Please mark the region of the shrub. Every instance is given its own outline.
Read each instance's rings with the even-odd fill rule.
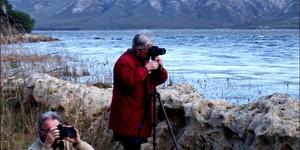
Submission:
[[[11,26],[19,31],[19,32],[24,33],[30,33],[32,30],[34,26],[35,22],[29,15],[23,12],[14,10],[13,9],[12,5],[6,0],[0,0],[0,17],[1,29],[0,27],[1,33],[5,34],[6,30],[9,26]]]

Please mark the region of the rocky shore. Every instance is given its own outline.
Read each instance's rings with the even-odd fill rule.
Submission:
[[[178,142],[182,150],[185,149],[197,150],[202,149],[206,150],[213,149],[234,149],[238,150],[245,149],[270,149],[279,150],[300,149],[300,137],[299,112],[300,104],[299,100],[282,93],[277,93],[262,97],[247,104],[240,106],[233,105],[221,100],[208,100],[205,97],[189,84],[181,84],[172,86],[158,88],[163,104],[166,109]],[[67,81],[63,81],[45,74],[34,74],[26,78],[14,78],[2,80],[3,90],[17,90],[21,91],[23,97],[32,97],[21,102],[25,104],[28,103],[32,104],[31,110],[38,110],[42,106],[46,106],[51,110],[57,110],[61,112],[68,123],[73,124],[80,129],[82,138],[98,149],[123,149],[119,143],[112,140],[112,132],[107,127],[109,109],[112,93],[112,88],[100,89],[93,86],[89,86],[82,84],[74,84]],[[156,129],[157,137],[157,149],[161,150],[165,150],[174,148],[167,126],[162,116],[160,108],[158,111],[158,124]],[[151,138],[149,138],[149,143],[143,144],[142,149],[148,150],[152,149]]]
[[[46,42],[59,41],[59,39],[46,36],[42,35],[32,34],[25,33],[27,34],[19,34],[8,36],[1,36],[0,40],[2,44],[3,43],[9,43],[7,44],[16,43],[29,43],[42,42]]]

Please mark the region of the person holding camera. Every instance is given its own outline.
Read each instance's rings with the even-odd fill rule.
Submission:
[[[138,150],[141,148],[141,144],[147,142],[147,138],[151,136],[152,130],[154,111],[153,113],[154,101],[153,95],[155,91],[155,87],[163,83],[167,80],[167,72],[163,65],[163,60],[157,55],[161,55],[165,54],[165,49],[154,46],[154,41],[150,33],[146,32],[135,35],[133,39],[132,48],[128,50],[119,57],[114,66],[114,83],[112,100],[110,110],[110,114],[108,127],[113,130],[114,139],[121,142],[125,150]]]
[[[56,112],[50,111],[42,113],[39,119],[38,124],[38,139],[27,149],[30,150],[94,150],[92,146],[85,142],[80,139],[80,136],[78,132],[74,127],[62,125],[62,120]]]

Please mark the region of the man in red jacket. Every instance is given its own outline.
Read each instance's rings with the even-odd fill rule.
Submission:
[[[153,94],[155,91],[155,87],[163,83],[167,80],[167,72],[164,68],[162,59],[157,56],[150,62],[149,49],[150,47],[154,46],[154,41],[152,37],[148,32],[135,35],[132,45],[132,48],[127,50],[117,61],[114,67],[114,81],[112,102],[110,109],[109,128],[113,130],[114,138],[115,139],[121,142],[125,150],[140,150],[141,144],[147,142],[147,138],[151,136],[154,112],[153,111],[154,100],[153,99]]]

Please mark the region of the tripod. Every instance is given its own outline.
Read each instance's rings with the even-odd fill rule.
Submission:
[[[173,142],[175,146],[176,150],[179,150],[179,147],[174,135],[173,130],[172,132],[172,127],[170,123],[166,112],[164,107],[163,106],[160,98],[160,94],[155,90],[154,94],[154,98],[153,111],[155,114],[156,110],[156,106],[155,105],[156,101],[158,101],[160,106],[163,111],[164,117],[167,123],[168,127],[168,129],[172,137]],[[153,123],[154,121],[153,126],[153,150],[155,150],[156,146],[157,142],[156,144],[156,133],[155,129],[157,125],[156,124],[156,115],[154,114],[153,119]]]

